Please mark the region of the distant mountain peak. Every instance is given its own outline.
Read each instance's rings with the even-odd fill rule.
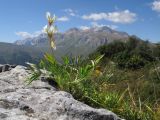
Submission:
[[[54,52],[58,54],[55,56],[62,56],[67,54],[78,55],[83,55],[85,56],[96,50],[96,48],[102,45],[112,42],[116,40],[124,41],[128,40],[129,36],[128,34],[124,32],[120,32],[112,29],[106,26],[101,26],[103,27],[91,27],[91,28],[87,30],[83,30],[78,28],[72,28],[63,33],[57,33],[56,32],[55,37],[56,42],[57,50]],[[48,49],[49,46],[47,37],[45,34],[41,34],[35,37],[16,41],[15,44],[20,45],[24,45],[33,46],[37,47],[41,49],[44,48],[44,49]]]

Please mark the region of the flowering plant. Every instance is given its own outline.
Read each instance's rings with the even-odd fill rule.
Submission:
[[[48,21],[48,26],[47,24],[44,28],[44,32],[47,34],[49,41],[51,49],[57,50],[56,49],[55,40],[54,35],[57,31],[57,27],[54,25],[56,20],[56,16],[54,15],[52,16],[48,11],[46,14],[46,17]]]

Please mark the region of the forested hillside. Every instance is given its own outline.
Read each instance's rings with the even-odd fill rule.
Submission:
[[[43,56],[43,54],[40,49],[32,47],[33,46],[20,46],[8,43],[0,43],[0,64],[10,64],[25,65],[25,61],[26,62],[38,63],[39,61]]]

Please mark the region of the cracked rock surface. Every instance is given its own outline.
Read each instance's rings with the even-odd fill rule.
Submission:
[[[110,111],[103,109],[95,109],[74,99],[71,94],[68,93],[63,91],[57,91],[54,87],[50,86],[47,82],[40,81],[34,81],[31,86],[26,85],[25,81],[27,77],[29,74],[29,72],[25,67],[21,66],[17,66],[9,71],[1,72],[0,75],[0,120],[122,120],[116,116],[118,115],[116,115]]]

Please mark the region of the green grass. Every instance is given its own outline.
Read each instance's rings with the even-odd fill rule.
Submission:
[[[158,91],[160,87],[160,81],[158,76],[160,72],[156,68],[155,72],[155,65],[151,65],[135,71],[131,70],[122,69],[118,69],[113,62],[109,61],[106,66],[101,67],[100,61],[103,56],[99,56],[94,60],[83,60],[79,57],[71,59],[67,58],[69,57],[64,57],[63,60],[64,62],[60,64],[56,61],[52,55],[46,54],[44,58],[38,66],[32,65],[31,66],[33,73],[28,82],[30,83],[35,80],[41,75],[46,76],[53,80],[57,83],[59,89],[69,92],[74,96],[74,98],[87,104],[93,107],[99,108],[103,108],[108,109],[114,112],[122,118],[129,120],[159,120],[160,108],[159,100],[160,96],[159,95],[160,91]],[[49,72],[43,72],[44,69]],[[158,69],[159,64],[156,64]]]

